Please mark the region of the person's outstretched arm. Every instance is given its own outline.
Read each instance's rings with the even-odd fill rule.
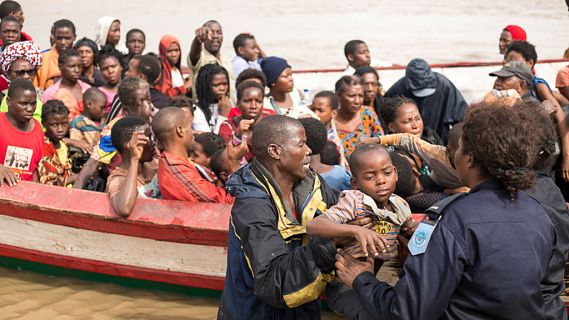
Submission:
[[[204,26],[197,29],[195,33],[195,36],[192,42],[189,54],[189,67],[195,66],[199,60],[201,53],[203,49],[202,44],[203,42],[210,41],[212,37],[210,27]]]

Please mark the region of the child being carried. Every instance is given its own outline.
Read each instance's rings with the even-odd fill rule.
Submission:
[[[338,242],[345,243],[344,239],[352,241],[344,246],[345,250],[350,248],[353,256],[360,258],[370,254],[385,261],[398,257],[397,246],[397,236],[400,232],[405,236],[410,236],[417,225],[411,218],[411,212],[407,203],[400,197],[393,194],[397,180],[397,172],[385,147],[378,145],[364,145],[357,148],[349,159],[349,164],[352,174],[352,186],[354,190],[342,191],[338,203],[330,208],[323,214],[315,219],[307,225],[307,232],[312,235],[317,235],[329,238],[333,238]],[[375,224],[371,230],[360,226],[347,224],[350,221],[363,216],[372,216]],[[354,250],[353,246],[359,246],[362,250]]]

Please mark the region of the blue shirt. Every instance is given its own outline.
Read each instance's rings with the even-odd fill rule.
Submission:
[[[235,79],[237,78],[242,71],[252,68],[257,70],[262,71],[259,61],[248,61],[243,58],[240,56],[236,56],[232,61],[233,74],[234,74]]]
[[[334,165],[332,170],[327,172],[319,174],[326,182],[329,186],[339,191],[350,190],[352,189],[351,184],[351,174],[345,169],[338,165]]]

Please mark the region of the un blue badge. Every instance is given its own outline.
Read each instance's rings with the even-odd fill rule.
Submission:
[[[417,228],[408,244],[408,248],[411,254],[412,255],[416,255],[421,254],[425,252],[431,237],[433,231],[436,225],[429,221],[422,221]]]

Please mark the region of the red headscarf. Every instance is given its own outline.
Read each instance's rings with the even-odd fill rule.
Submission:
[[[172,68],[166,56],[166,53],[169,47],[172,43],[176,43],[181,49],[180,41],[175,37],[171,35],[165,35],[160,39],[159,50],[159,55],[162,61],[162,76],[160,82],[157,86],[156,89],[160,90],[163,94],[170,96],[182,95],[187,93],[187,89],[184,87],[173,88],[171,72]],[[181,53],[180,58],[175,66],[181,71]]]
[[[508,25],[503,29],[509,31],[511,34],[513,42],[514,41],[527,41],[526,31],[521,27],[516,25]]]

